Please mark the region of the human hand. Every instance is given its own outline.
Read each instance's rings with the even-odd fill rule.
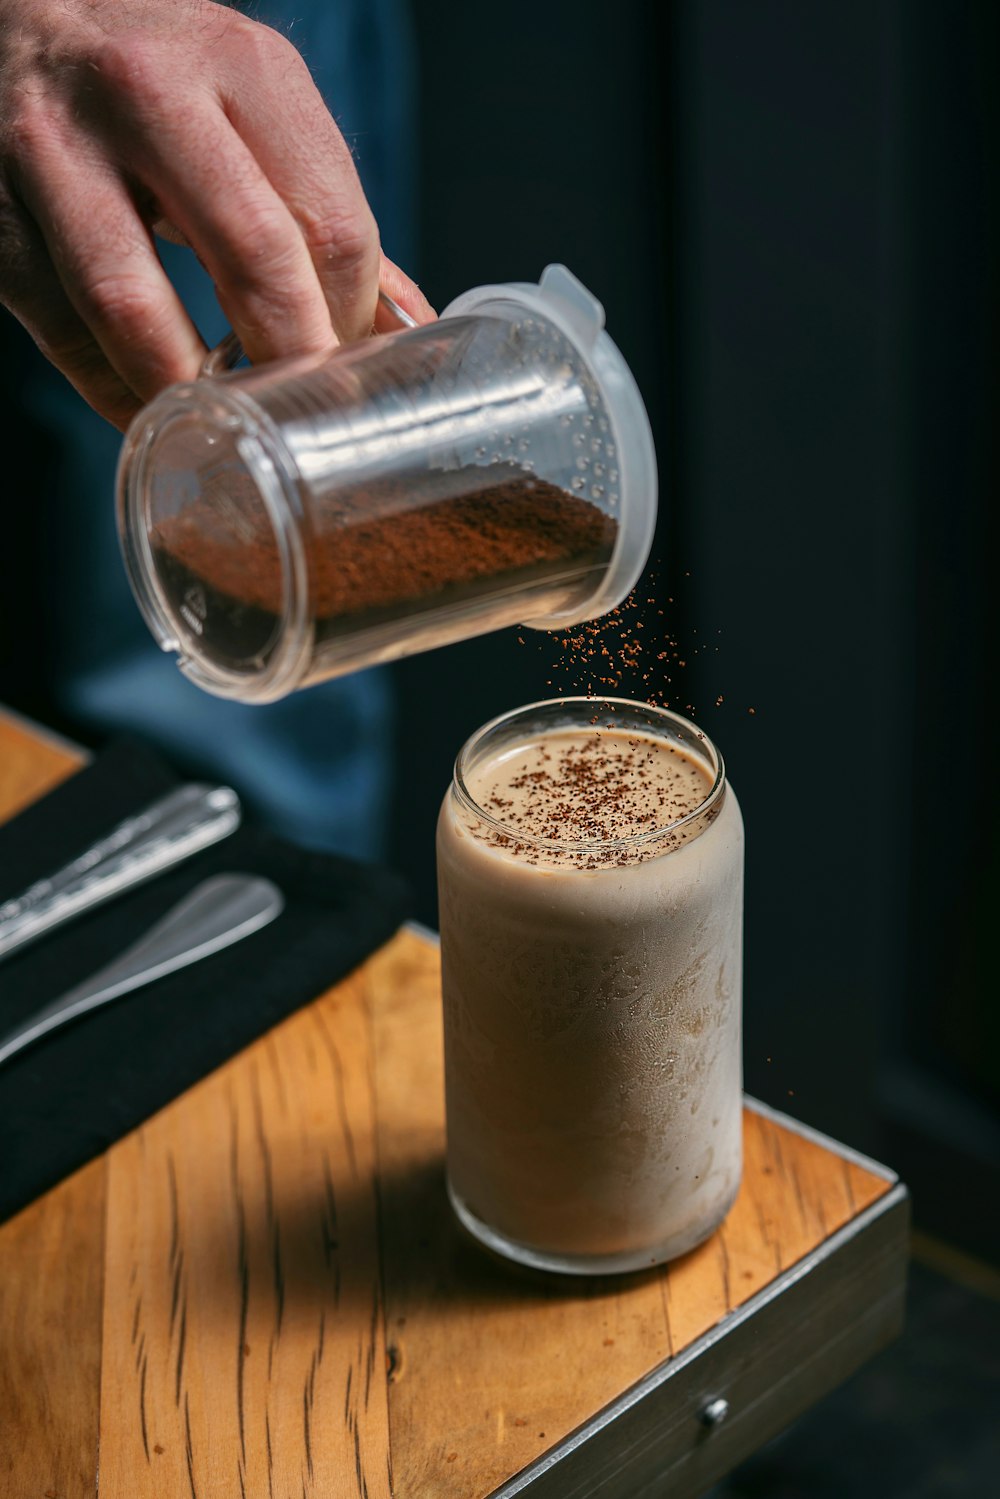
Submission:
[[[206,349],[156,257],[153,231],[188,242],[212,276],[222,306],[253,362],[321,350],[368,334],[375,322],[378,283],[420,322],[434,316],[416,285],[380,254],[377,230],[348,149],[296,49],[282,35],[210,0],[0,0],[0,299],[26,327],[40,348],[97,410],[120,428],[165,385],[197,376]]]

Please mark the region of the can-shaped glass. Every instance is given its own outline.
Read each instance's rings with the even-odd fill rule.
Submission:
[[[619,699],[600,702],[588,697],[552,700],[517,709],[485,725],[462,748],[438,819],[437,846],[444,1011],[448,1190],[463,1226],[492,1250],[538,1268],[586,1275],[633,1270],[679,1256],[706,1238],[722,1221],[738,1190],[742,1158],[741,1044],[743,833],[741,813],[718,750],[694,724],[667,710]]]

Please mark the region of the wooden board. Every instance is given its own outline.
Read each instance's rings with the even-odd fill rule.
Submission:
[[[268,1499],[311,1496],[481,1496],[493,1491],[770,1285],[891,1188],[892,1177],[750,1108],[746,1114],[744,1187],[722,1230],[674,1265],[628,1278],[558,1282],[494,1262],[464,1239],[445,1200],[438,957],[434,942],[404,931],[350,978],[280,1026],[0,1229],[0,1492],[16,1499],[104,1499]],[[0,718],[0,816],[74,769],[72,759]]]
[[[67,778],[85,762],[85,753],[41,733],[35,733],[26,722],[0,712],[0,821],[7,820]]]
[[[722,1228],[705,1245],[673,1264],[642,1275],[552,1286],[551,1279],[497,1265],[466,1240],[448,1212],[443,1179],[442,1059],[437,948],[403,936],[369,962],[364,978],[374,1019],[393,1467],[399,1496],[485,1494],[539,1456],[661,1362],[680,1352],[885,1192],[890,1182],[749,1109],[745,1111],[745,1174],[741,1192]]]

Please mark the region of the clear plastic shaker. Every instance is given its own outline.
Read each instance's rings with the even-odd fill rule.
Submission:
[[[539,629],[565,628],[607,613],[633,588],[648,554],[656,514],[656,467],[648,420],[634,379],[605,330],[602,307],[564,267],[550,265],[539,283],[482,287],[460,296],[435,323],[368,339],[323,357],[283,361],[168,388],[138,415],[126,435],[118,473],[118,522],[128,578],[154,637],[195,683],[213,693],[250,702],[268,702],[323,679],[513,624]]]

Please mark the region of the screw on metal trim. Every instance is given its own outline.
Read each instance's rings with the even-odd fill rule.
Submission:
[[[729,1413],[729,1403],[725,1398],[719,1397],[710,1400],[704,1404],[699,1412],[699,1419],[705,1425],[711,1427],[719,1426]]]

